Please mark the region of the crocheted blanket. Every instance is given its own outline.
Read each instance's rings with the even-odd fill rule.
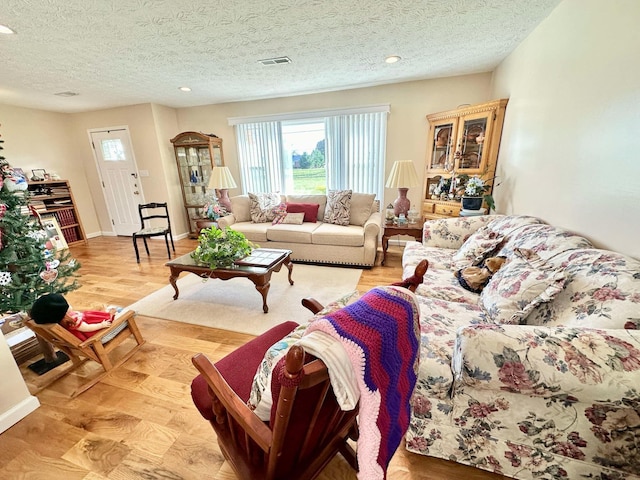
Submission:
[[[322,331],[341,341],[348,355],[357,378],[360,391],[359,436],[357,448],[358,479],[385,479],[388,465],[408,427],[410,415],[410,400],[416,383],[419,357],[419,309],[415,295],[407,289],[390,286],[374,288],[361,297],[358,301],[311,323],[307,329],[305,335],[314,331]]]

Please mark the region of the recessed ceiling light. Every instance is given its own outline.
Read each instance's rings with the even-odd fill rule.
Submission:
[[[185,87],[179,87],[179,91],[180,90],[184,92],[190,92],[191,90],[191,88],[189,87],[183,86]]]
[[[390,55],[385,58],[385,62],[389,64],[395,63],[402,59],[400,58],[402,57],[395,55]]]
[[[0,33],[5,34],[15,34],[15,31],[8,27],[9,26],[1,25],[0,23]]]

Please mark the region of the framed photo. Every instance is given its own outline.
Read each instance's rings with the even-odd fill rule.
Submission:
[[[21,176],[26,178],[23,169],[18,167],[14,167],[13,169],[14,173]]]
[[[32,175],[31,180],[36,181],[44,181],[46,177],[47,173],[44,169],[35,169],[33,170],[32,171]]]
[[[43,227],[47,235],[46,248],[52,250],[58,250],[67,249],[68,247],[67,243],[58,223],[54,215],[42,215],[41,218]]]

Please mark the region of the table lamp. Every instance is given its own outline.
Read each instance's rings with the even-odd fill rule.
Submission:
[[[407,215],[410,208],[410,201],[407,197],[407,192],[409,187],[419,186],[419,180],[412,161],[410,160],[401,160],[395,161],[385,185],[386,188],[398,188],[398,197],[394,202],[394,214],[397,218],[401,214]]]
[[[227,166],[222,167],[215,167],[212,169],[210,178],[208,184],[208,189],[215,189],[218,193],[218,203],[222,206],[229,212],[231,212],[231,203],[228,194],[228,188],[236,188],[237,186]]]

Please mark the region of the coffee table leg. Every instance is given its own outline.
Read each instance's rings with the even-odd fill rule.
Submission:
[[[174,300],[178,300],[177,299],[179,295],[179,290],[176,282],[179,276],[180,272],[176,271],[172,268],[170,268],[170,274],[169,281],[172,286],[173,286],[175,293],[173,297]]]
[[[270,287],[270,283],[271,271],[270,273],[260,276],[256,277],[252,276],[248,277],[254,284],[257,291],[262,295],[263,301],[263,311],[266,315],[268,312],[267,298]]]
[[[293,264],[289,256],[288,255],[284,262],[285,265],[288,269],[288,280],[291,286],[294,284],[294,280],[293,282],[292,277]]]

